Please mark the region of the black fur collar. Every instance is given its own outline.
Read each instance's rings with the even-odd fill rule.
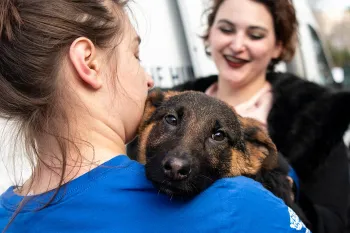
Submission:
[[[279,150],[289,161],[297,172],[300,177],[306,179],[323,163],[333,148],[343,140],[344,133],[348,128],[350,121],[350,92],[335,92],[315,84],[296,77],[290,74],[280,73],[271,73],[267,75],[268,81],[272,84],[274,100],[272,108],[268,118],[269,133]]]

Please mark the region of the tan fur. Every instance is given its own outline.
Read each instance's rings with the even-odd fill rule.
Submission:
[[[271,138],[269,136],[268,132],[264,126],[258,121],[254,119],[250,118],[246,118],[239,116],[239,119],[241,123],[243,130],[256,129],[255,134],[250,136],[252,141],[257,141],[262,145],[257,145],[252,143],[249,137],[246,141],[247,150],[251,158],[251,163],[256,165],[253,167],[262,167],[269,170],[273,169],[277,167],[277,149]]]
[[[141,133],[140,137],[139,152],[138,161],[143,164],[146,164],[146,146],[148,138],[149,135],[153,128],[155,124],[156,123],[151,123],[150,125],[146,126],[146,128],[142,131],[142,135]]]
[[[170,91],[168,91],[164,93],[165,97],[163,98],[166,100],[173,96],[179,95],[180,94],[184,92]]]
[[[231,156],[232,156],[230,167],[230,174],[228,174],[228,177],[231,177],[238,176],[242,175],[243,170],[246,165],[246,163],[243,158],[244,154],[236,150],[232,150]]]
[[[256,174],[261,168],[262,162],[262,161],[257,160],[255,156],[250,157],[245,155],[241,152],[236,150],[232,150],[232,158],[230,168],[230,174],[227,175],[229,176],[250,175]]]
[[[246,155],[242,152],[236,150],[232,150],[232,158],[229,176],[248,175],[253,175],[257,173],[261,168],[272,169],[277,166],[277,150],[275,145],[272,141],[267,132],[261,123],[254,119],[250,118],[246,118],[239,116],[238,117],[242,127],[243,131],[254,129],[254,135],[250,135],[250,137],[246,141]],[[258,145],[252,142],[253,141],[261,143],[261,145]]]

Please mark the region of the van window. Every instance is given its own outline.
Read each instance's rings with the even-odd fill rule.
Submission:
[[[321,83],[324,83],[325,85],[333,83],[333,79],[331,71],[324,52],[322,44],[315,30],[309,24],[309,28],[312,40],[316,58],[317,64],[317,75],[319,78]]]

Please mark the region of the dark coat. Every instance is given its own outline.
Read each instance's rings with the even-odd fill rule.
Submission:
[[[311,82],[306,81],[287,73],[268,73],[267,80],[272,84],[273,98],[273,104],[267,120],[269,133],[278,149],[287,159],[296,172],[300,180],[300,192],[299,205],[313,226],[311,231],[318,233],[332,233],[345,232],[347,221],[347,216],[349,193],[349,178],[348,151],[343,141],[343,136],[350,123],[350,92],[336,92]],[[177,86],[172,90],[195,90],[204,92],[209,86],[217,80],[217,75],[199,79]]]

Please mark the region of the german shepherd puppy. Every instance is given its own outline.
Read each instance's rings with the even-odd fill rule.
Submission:
[[[306,223],[305,219],[291,198],[292,188],[287,178],[288,172],[288,163],[277,152],[276,147],[261,124],[256,120],[239,116],[232,107],[220,100],[210,97],[203,93],[191,91],[181,92],[163,92],[159,90],[152,91],[147,100],[142,123],[139,129],[139,151],[137,160],[145,164],[146,176],[158,190],[171,196],[191,197],[208,188],[212,183],[221,178],[238,176],[243,175],[254,179],[262,183],[266,188],[279,197],[289,206],[294,209]]]

